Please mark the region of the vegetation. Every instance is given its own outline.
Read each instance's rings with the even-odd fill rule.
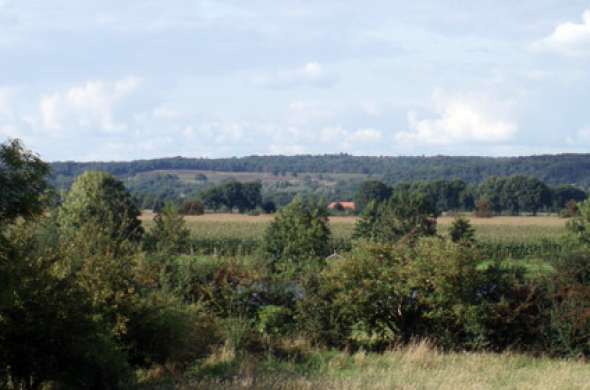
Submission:
[[[269,173],[277,176],[289,173],[349,173],[383,175],[388,184],[393,185],[404,182],[421,181],[450,180],[457,178],[471,184],[480,183],[490,176],[512,176],[516,175],[531,176],[552,185],[563,184],[572,184],[586,189],[590,184],[590,178],[588,174],[590,166],[590,154],[542,155],[538,156],[502,158],[480,157],[450,157],[446,156],[424,157],[359,157],[343,154],[315,156],[254,156],[239,158],[213,159],[196,158],[196,159],[178,157],[152,160],[143,160],[128,162],[91,162],[87,163],[61,162],[52,164],[54,179],[64,182],[88,170],[96,170],[105,171],[117,176],[124,175],[132,175],[143,172],[173,170],[192,170],[234,172],[250,172]]]
[[[588,373],[583,363],[555,359],[590,358],[590,200],[579,201],[565,231],[559,218],[541,220],[556,223],[532,239],[523,228],[526,217],[511,232],[501,217],[480,220],[458,217],[439,230],[438,213],[442,208],[465,208],[474,189],[485,196],[492,212],[537,213],[554,204],[553,190],[538,180],[523,177],[493,178],[476,188],[458,181],[396,185],[387,197],[388,187],[375,183],[363,186],[366,203],[361,219],[349,218],[346,232],[333,229],[324,203],[311,196],[297,197],[273,217],[230,216],[265,221],[240,226],[242,237],[255,237],[254,244],[242,252],[229,250],[231,239],[248,242],[227,232],[211,254],[201,250],[202,231],[192,228],[174,203],[164,203],[145,229],[136,203],[122,181],[107,172],[86,172],[77,177],[62,202],[57,202],[45,180],[49,167],[16,141],[4,144],[0,150],[0,228],[0,387],[8,389],[246,387],[301,387],[354,388],[398,386],[412,376],[418,386],[548,386],[551,382],[537,378],[539,367],[564,376],[557,385],[578,386]],[[229,211],[244,211],[262,204],[261,185],[231,181],[211,188],[207,202],[217,202]],[[481,239],[483,226],[493,232],[503,239]],[[494,375],[475,373],[486,363]],[[576,194],[564,190],[558,203]],[[520,369],[508,368],[498,359],[503,358]]]

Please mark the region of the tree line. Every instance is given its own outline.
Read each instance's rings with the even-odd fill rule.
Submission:
[[[495,158],[491,157],[454,157],[444,156],[422,157],[366,157],[338,154],[332,155],[271,156],[256,156],[213,159],[177,157],[126,162],[55,162],[51,164],[53,183],[71,183],[75,177],[88,170],[96,170],[105,171],[119,177],[126,177],[145,172],[168,170],[204,170],[234,172],[264,172],[279,175],[287,173],[354,173],[380,176],[389,185],[412,181],[430,181],[459,179],[469,184],[480,183],[492,176],[509,176],[520,175],[534,177],[550,185],[568,184],[586,188],[590,186],[590,154],[569,154]]]
[[[382,202],[388,199],[397,192],[412,192],[421,194],[431,205],[431,207],[439,212],[458,211],[473,211],[477,209],[481,211],[485,208],[489,214],[499,214],[518,215],[522,213],[529,213],[534,215],[541,211],[550,212],[561,212],[568,207],[568,202],[580,203],[587,198],[587,192],[571,185],[549,186],[537,178],[526,176],[517,176],[501,177],[493,176],[478,185],[470,185],[459,179],[427,182],[402,183],[392,187],[380,181],[375,180],[367,181],[361,184],[355,195],[355,201],[359,210],[363,210],[371,201]]]

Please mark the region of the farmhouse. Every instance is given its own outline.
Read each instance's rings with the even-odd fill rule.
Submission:
[[[356,206],[354,202],[340,201],[338,202],[333,202],[328,205],[328,209],[337,210],[349,210],[354,211],[356,210]]]

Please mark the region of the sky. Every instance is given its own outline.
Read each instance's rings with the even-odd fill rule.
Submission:
[[[250,155],[347,153],[357,155],[476,155],[505,156],[590,151],[590,0],[422,0],[412,1],[380,0],[100,0],[0,0],[0,141],[17,137],[46,160],[126,160],[172,156],[201,157],[225,157]]]

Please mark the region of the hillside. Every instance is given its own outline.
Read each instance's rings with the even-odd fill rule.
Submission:
[[[569,154],[514,157],[454,157],[444,156],[422,157],[370,157],[339,154],[337,155],[265,156],[256,156],[214,159],[178,157],[124,162],[55,162],[51,164],[54,183],[69,183],[74,177],[87,170],[103,170],[121,177],[131,177],[138,174],[159,171],[206,171],[240,173],[250,172],[277,177],[303,173],[350,174],[373,175],[383,178],[388,184],[410,181],[448,179],[458,178],[468,183],[479,183],[491,176],[527,175],[536,177],[549,184],[571,184],[586,188],[590,187],[590,154]]]

